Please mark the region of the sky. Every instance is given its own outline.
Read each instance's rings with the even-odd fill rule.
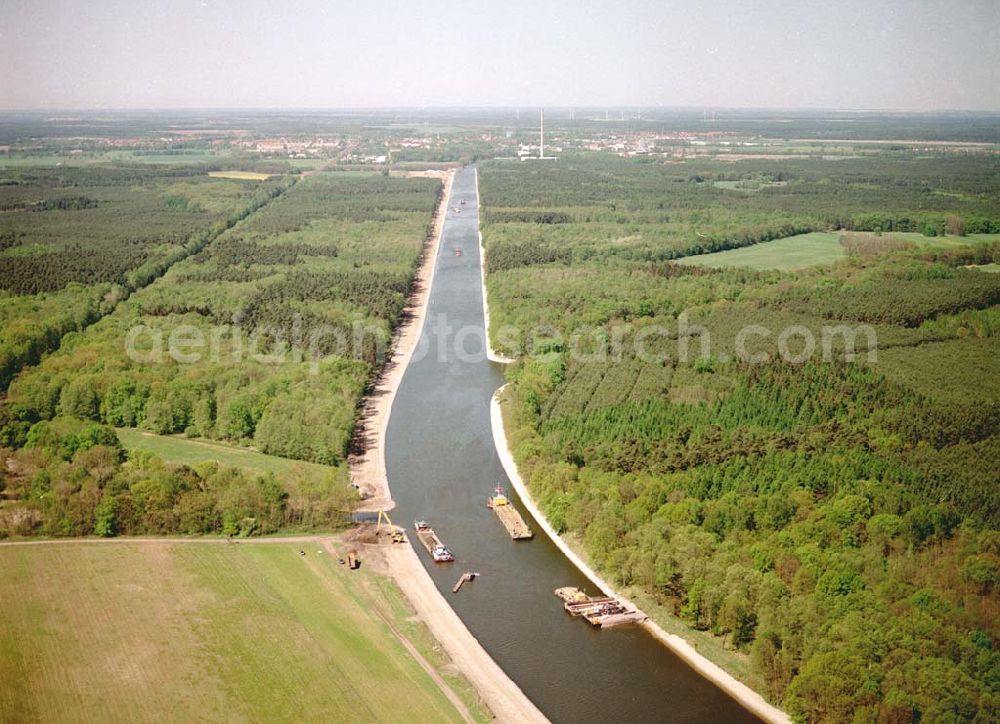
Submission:
[[[1000,0],[713,0],[521,1],[361,0],[1,0],[0,5],[0,110],[59,109],[485,107],[659,106],[1000,111]]]

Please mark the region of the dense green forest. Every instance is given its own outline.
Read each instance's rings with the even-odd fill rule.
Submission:
[[[809,721],[993,721],[1000,711],[1000,278],[970,267],[997,261],[1000,245],[989,237],[929,236],[965,230],[958,223],[992,233],[1000,216],[997,161],[990,156],[716,163],[665,166],[619,159],[574,158],[564,164],[482,164],[481,175],[492,338],[500,349],[523,355],[508,371],[506,422],[518,467],[554,527],[578,542],[596,567],[625,590],[698,629],[714,633],[718,644],[751,662],[752,684],[798,719]],[[670,258],[797,233],[800,228],[845,230],[843,262],[797,272],[681,267]],[[828,337],[829,359],[823,360],[824,330],[836,325],[873,333],[878,354],[868,355],[868,333],[858,333],[853,356],[842,333]],[[749,191],[716,186],[709,181],[765,176],[783,184]],[[800,357],[807,334],[814,339],[815,355]],[[741,346],[738,335],[753,324],[761,327]],[[780,333],[798,330],[783,352]]]
[[[8,499],[27,503],[0,507],[0,535],[98,536],[184,534],[220,534],[238,536],[268,534],[284,529],[331,529],[347,524],[355,495],[345,480],[345,471],[332,468],[325,474],[303,469],[277,478],[274,474],[251,474],[240,469],[207,463],[194,467],[167,465],[151,454],[138,452],[125,453],[112,427],[65,416],[33,425],[22,450],[0,449],[0,461],[6,472],[3,491]]]
[[[86,168],[26,169],[5,172],[0,189],[0,337],[0,390],[5,390],[16,373],[58,345],[64,334],[82,329],[113,309],[122,299],[162,275],[173,264],[197,250],[284,190],[288,182],[277,180],[262,185],[209,177],[202,168],[181,166],[164,168],[103,166]]]
[[[1000,161],[993,155],[880,156],[832,161],[806,159],[686,162],[665,164],[648,159],[624,159],[605,154],[573,155],[552,164],[483,163],[480,178],[490,296],[494,301],[492,338],[499,351],[516,352],[506,339],[497,338],[497,331],[510,325],[523,333],[514,343],[524,349],[528,330],[549,322],[543,311],[560,307],[566,328],[666,314],[675,315],[686,307],[711,300],[699,289],[702,299],[678,298],[676,290],[650,283],[671,259],[741,247],[811,231],[839,230],[914,236],[929,250],[960,237],[943,235],[960,230],[970,240],[989,240],[1000,231]],[[777,181],[750,192],[716,184],[760,177]]]
[[[251,445],[265,453],[335,466],[337,485],[346,489],[345,461],[360,397],[377,372],[394,326],[399,323],[412,279],[430,229],[441,186],[439,181],[341,173],[312,175],[194,250],[155,282],[138,291],[84,331],[65,335],[58,350],[14,379],[0,414],[0,444],[9,447],[16,469],[37,470],[14,494],[36,513],[32,532],[67,535],[87,532],[64,518],[82,495],[130,495],[131,483],[93,489],[81,484],[61,484],[55,471],[75,464],[76,456],[46,459],[48,447],[33,443],[73,420]],[[211,484],[172,472],[188,481],[171,486],[173,506],[183,505],[185,485],[207,492]],[[162,533],[191,528],[175,509]],[[153,531],[140,513],[121,531]],[[241,516],[269,521],[267,529],[292,521],[270,514]],[[228,510],[219,503],[213,522],[225,519]],[[282,182],[266,181],[258,189],[282,188]],[[132,474],[130,461],[120,480]]]

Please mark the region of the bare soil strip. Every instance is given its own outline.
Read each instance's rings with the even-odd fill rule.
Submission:
[[[414,277],[413,292],[403,313],[403,321],[396,330],[391,347],[392,353],[373,389],[364,399],[353,444],[357,451],[348,460],[352,483],[367,496],[357,510],[361,512],[374,512],[393,509],[395,503],[391,498],[387,480],[384,445],[391,406],[407,365],[420,336],[434,273],[438,248],[448,207],[454,170],[415,172],[407,175],[441,178],[444,186],[435,214],[433,235],[425,247],[421,263]]]
[[[546,722],[546,718],[497,664],[474,637],[434,585],[411,546],[398,545],[386,550],[386,564],[393,579],[402,590],[432,633],[461,672],[472,684],[498,721],[515,723]]]

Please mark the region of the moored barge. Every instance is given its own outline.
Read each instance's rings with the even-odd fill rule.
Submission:
[[[644,613],[623,603],[612,597],[604,596],[591,597],[580,589],[573,587],[563,587],[555,590],[555,594],[564,601],[564,609],[574,616],[581,616],[595,627],[604,628],[633,623],[641,623],[649,619]]]
[[[494,490],[494,494],[487,499],[487,507],[493,510],[504,526],[511,538],[515,540],[528,539],[533,538],[533,532],[524,520],[519,512],[506,495],[503,487],[499,485]]]
[[[438,537],[434,531],[426,521],[417,520],[414,526],[416,534],[418,538],[430,554],[435,562],[448,562],[456,560],[454,556]]]

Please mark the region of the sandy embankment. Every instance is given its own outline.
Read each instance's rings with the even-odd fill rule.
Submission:
[[[437,589],[410,545],[400,545],[385,550],[385,561],[388,571],[452,661],[475,688],[499,722],[546,722],[546,718],[486,652]],[[421,332],[434,273],[438,248],[449,203],[453,171],[420,173],[415,175],[434,175],[444,179],[445,187],[435,218],[434,234],[415,278],[415,292],[408,305],[406,322],[400,326],[394,338],[392,356],[376,386],[363,405],[365,451],[349,460],[352,482],[373,493],[359,509],[365,511],[389,510],[394,505],[388,486],[385,462],[385,437],[393,400]]]
[[[514,359],[500,354],[492,347],[490,336],[490,321],[485,274],[485,250],[483,246],[483,237],[481,227],[478,232],[483,311],[484,319],[484,332],[487,357],[490,361],[507,364],[512,363]],[[479,212],[480,204],[478,178],[478,167],[475,171],[476,183],[477,215]]]
[[[402,545],[386,550],[386,561],[389,573],[414,607],[437,641],[441,643],[451,660],[471,683],[498,721],[515,723],[530,722],[547,722],[546,718],[489,655],[460,619],[436,587],[420,562],[412,546]]]
[[[364,448],[361,453],[350,456],[348,461],[352,483],[369,496],[356,508],[360,512],[373,512],[392,509],[395,503],[391,498],[387,480],[384,445],[390,410],[398,388],[421,333],[436,264],[436,259],[449,201],[454,170],[414,172],[406,175],[411,176],[440,178],[444,185],[441,199],[435,212],[433,236],[426,245],[423,258],[414,278],[414,290],[404,311],[404,320],[395,331],[391,344],[391,355],[372,391],[363,401],[360,419],[360,435]]]
[[[743,706],[766,721],[784,724],[791,721],[787,714],[770,704],[760,695],[696,651],[691,644],[679,636],[668,633],[651,620],[647,620],[643,625],[653,636],[679,656],[703,676],[713,682]],[[552,527],[534,502],[518,471],[507,441],[499,397],[507,385],[496,391],[491,401],[491,426],[497,451],[505,471],[523,504],[566,557],[598,588],[606,595],[615,597],[636,608],[628,599],[618,593],[583,560]]]

